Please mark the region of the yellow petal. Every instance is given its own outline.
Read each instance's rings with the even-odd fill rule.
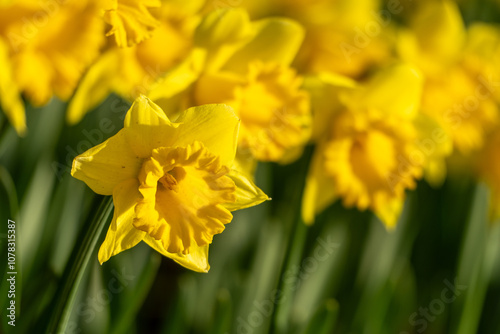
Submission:
[[[161,240],[156,240],[147,234],[144,238],[144,241],[151,247],[161,254],[167,257],[172,259],[179,264],[188,269],[198,272],[208,272],[210,268],[208,261],[208,253],[209,245],[198,247],[193,250],[188,254],[184,254],[180,253],[176,254],[167,252],[162,244]]]
[[[214,103],[219,103],[223,101],[229,101],[234,98],[234,90],[239,85],[244,84],[244,79],[229,72],[216,72],[214,73],[207,73],[201,76],[194,87],[194,99],[197,105],[209,104]]]
[[[158,103],[163,105],[163,101],[170,101],[175,95],[185,91],[191,84],[197,80],[203,68],[205,60],[205,51],[201,49],[194,49],[183,62],[169,71],[159,78],[152,86],[147,94],[150,99]]]
[[[237,170],[233,169],[226,175],[233,180],[236,186],[236,202],[232,203],[226,203],[223,205],[227,210],[233,211],[242,209],[257,205],[265,201],[270,199],[262,190],[255,185],[251,178],[247,176],[243,173]]]
[[[338,97],[344,91],[348,91],[354,89],[357,85],[355,81],[347,77],[331,73],[322,72],[312,76],[306,77],[304,81],[304,88],[309,92],[311,99],[311,105],[313,113],[312,140],[318,141],[327,134],[331,125],[332,119],[336,112],[340,111],[343,107]]]
[[[116,76],[120,69],[120,65],[122,65],[121,56],[117,49],[113,49],[100,56],[94,65],[89,69],[80,82],[75,93],[68,106],[67,118],[68,124],[76,124],[83,118],[85,114],[102,103],[105,99],[114,90],[114,81]]]
[[[376,207],[373,211],[377,216],[384,224],[388,230],[393,230],[396,226],[399,217],[403,208],[404,201],[400,199],[393,199],[387,202],[386,202],[384,206],[380,206]]]
[[[259,60],[263,62],[272,62],[284,65],[289,65],[293,60],[302,43],[305,33],[303,27],[293,20],[281,18],[268,18],[254,23],[254,27],[256,34],[252,40],[232,55],[222,69],[239,73],[246,73],[249,63]]]
[[[302,219],[307,224],[311,224],[314,222],[315,216],[329,206],[338,197],[335,191],[335,185],[331,178],[325,171],[324,165],[325,163],[323,155],[324,149],[324,145],[320,144],[315,150],[306,180],[306,183],[302,200]]]
[[[210,12],[202,21],[197,28],[194,37],[195,45],[207,50],[207,62],[206,66],[207,70],[212,71],[218,70],[229,58],[232,54],[246,42],[253,34],[252,27],[249,17],[246,11],[242,9],[222,9]]]
[[[112,3],[112,7],[104,7],[106,11],[104,15],[104,20],[111,25],[111,29],[106,35],[115,35],[117,45],[121,47],[132,46],[150,37],[153,29],[159,25],[158,21],[152,16],[147,8],[161,7],[161,1],[157,0],[117,0],[112,2],[108,1],[108,3]]]
[[[14,80],[12,70],[12,65],[8,57],[8,52],[6,46],[0,38],[0,104],[1,108],[6,115],[10,122],[14,127],[19,135],[24,135],[26,131],[26,123],[24,106],[20,96],[20,92]]]
[[[150,157],[154,149],[160,147],[168,147],[173,146],[177,137],[176,129],[178,124],[171,123],[163,112],[158,106],[145,96],[140,96],[134,102],[127,114],[124,122],[127,138],[127,144],[131,151],[139,158],[146,159]]]
[[[196,29],[194,37],[195,44],[201,47],[209,49],[213,48],[217,48],[223,45],[238,43],[249,36],[251,32],[250,20],[247,12],[243,9],[234,9],[224,8],[226,9],[215,10],[209,13],[201,22]]]
[[[126,120],[136,120],[132,122],[126,122],[128,144],[133,152],[140,158],[146,158],[150,157],[154,149],[160,147],[170,147],[175,146],[184,147],[198,140],[213,154],[220,157],[221,164],[231,166],[235,156],[239,126],[239,120],[229,106],[220,104],[207,105],[191,108],[181,113],[175,123],[170,123],[167,117],[163,118],[161,109],[148,98],[142,96],[137,98],[129,112],[131,116],[127,115]]]
[[[156,105],[149,99],[143,95],[140,95],[134,102],[130,109],[126,115],[124,122],[124,127],[132,127],[136,125],[149,125],[153,126],[160,125],[170,125],[172,124],[161,108]]]
[[[113,189],[122,182],[131,178],[136,178],[140,169],[142,162],[140,158],[136,156],[130,147],[127,134],[127,129],[123,129],[114,136],[102,143],[88,150],[74,159],[71,173],[73,177],[83,181],[95,192],[102,195],[109,195],[113,194]]]
[[[231,107],[223,104],[214,104],[210,105],[205,105],[188,109],[180,115],[176,122],[183,123],[178,129],[178,138],[175,145],[186,146],[196,141],[202,142],[212,154],[219,156],[221,165],[232,166],[236,154],[237,142],[240,121]]]
[[[423,78],[419,70],[412,66],[404,64],[398,64],[382,71],[370,80],[366,87],[360,91],[359,95],[355,95],[355,100],[361,101],[363,105],[386,112],[388,117],[393,116],[407,118],[411,118],[415,117],[420,107],[423,85]]]
[[[139,184],[138,180],[136,178],[126,180],[116,186],[113,192],[113,202],[115,207],[112,221],[107,232],[106,237],[99,250],[98,257],[100,263],[106,262],[110,257],[118,254],[123,251],[133,247],[143,240],[146,233],[135,228],[132,223],[135,216],[134,208],[141,195],[138,190]]]
[[[451,155],[453,148],[453,140],[439,124],[427,115],[423,114],[420,114],[415,118],[414,122],[420,134],[420,138],[417,144],[417,149],[423,153],[426,159],[426,162],[424,166],[424,176],[431,186],[436,187],[441,186],[445,179],[447,171],[446,162],[446,158]]]
[[[424,67],[424,71],[433,71],[448,65],[456,61],[460,55],[463,49],[466,35],[466,31],[464,25],[458,6],[454,1],[446,0],[441,1],[424,1],[418,9],[410,25],[411,29],[415,35],[418,46],[418,53],[412,53],[412,48],[405,48],[410,52],[404,55],[407,60],[411,60]]]

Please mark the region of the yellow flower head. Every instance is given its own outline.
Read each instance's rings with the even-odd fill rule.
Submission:
[[[353,88],[349,82],[337,80],[328,84],[345,87],[340,95],[337,106],[329,110],[330,117],[320,116],[328,125],[322,128],[325,132],[317,136],[318,144],[310,168],[303,200],[303,218],[306,223],[312,223],[314,216],[336,199],[341,198],[346,206],[355,207],[361,210],[370,209],[390,228],[395,226],[405,198],[405,190],[414,188],[416,184],[415,180],[421,177],[427,158],[415,144],[421,133],[415,122],[419,105],[422,82],[421,77],[415,69],[405,65],[397,65],[382,72],[364,86]],[[322,108],[326,102],[314,100],[315,113],[327,112]],[[321,98],[331,99],[331,93]]]
[[[498,109],[496,101],[496,77],[499,51],[499,32],[481,25],[474,25],[466,30],[459,10],[455,2],[449,1],[427,1],[422,3],[411,22],[411,31],[404,31],[400,33],[399,52],[403,58],[419,66],[426,77],[422,105],[422,111],[437,122],[453,140],[454,146],[460,154],[468,154],[481,148],[487,135],[499,120]]]
[[[102,8],[105,10],[104,17],[105,22],[111,25],[111,29],[108,31],[107,36],[115,35],[116,44],[120,47],[132,46],[150,37],[153,30],[160,24],[150,12],[148,8],[161,7],[161,0],[107,0],[102,2]]]
[[[22,103],[19,96],[22,92],[34,106],[39,106],[48,102],[53,95],[63,100],[67,100],[72,94],[85,69],[97,56],[104,41],[103,30],[104,24],[99,16],[98,6],[92,1],[82,1],[70,0],[63,3],[54,2],[51,6],[42,2],[28,1],[16,1],[0,10],[0,81],[0,98],[2,107],[19,133],[23,133],[25,127]]]
[[[242,122],[239,146],[242,151],[249,152],[251,157],[264,161],[281,161],[303,146],[309,137],[311,120],[308,94],[301,88],[302,80],[289,66],[295,56],[303,38],[304,30],[292,20],[273,18],[250,23],[247,13],[242,10],[223,10],[210,13],[202,21],[195,32],[195,41],[197,48],[189,60],[166,75],[163,82],[150,92],[150,97],[161,104],[179,103],[186,106],[199,105],[209,103],[224,103],[232,106]],[[197,58],[202,68],[195,62]]]
[[[114,216],[105,240],[99,251],[99,260],[102,264],[111,257],[143,241],[162,254],[190,269],[204,272],[208,271],[208,247],[214,235],[222,232],[225,225],[232,220],[232,211],[255,205],[267,200],[267,196],[244,175],[233,168],[239,125],[239,121],[230,107],[223,105],[209,105],[188,109],[173,123],[167,118],[162,110],[143,95],[136,100],[126,116],[124,129],[103,143],[76,157],[73,163],[72,175],[83,181],[97,193],[105,195],[112,195],[115,206]]]
[[[2,9],[0,16],[0,34],[8,44],[10,51],[11,65],[13,69],[14,80],[19,88],[34,105],[41,105],[46,104],[53,94],[64,100],[70,97],[84,70],[95,59],[104,40],[102,34],[103,24],[98,15],[98,7],[91,1],[78,1],[72,0],[49,9],[41,4],[21,3]]]

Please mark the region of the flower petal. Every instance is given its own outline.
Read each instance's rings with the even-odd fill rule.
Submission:
[[[146,234],[144,241],[151,247],[161,254],[167,257],[172,259],[179,264],[188,269],[198,272],[208,272],[210,268],[208,261],[208,255],[209,245],[207,245],[195,248],[188,254],[184,254],[180,253],[176,254],[167,252],[163,245],[161,240],[156,240],[152,237]]]
[[[154,83],[147,94],[149,98],[157,103],[161,104],[165,103],[165,101],[171,104],[172,97],[186,90],[191,84],[197,80],[203,68],[205,60],[205,51],[201,49],[194,49],[187,57],[184,61],[161,77]],[[168,112],[168,109],[174,109],[176,108],[169,107],[163,109]]]
[[[102,103],[109,94],[114,91],[121,93],[115,88],[116,76],[123,64],[123,53],[119,52],[120,50],[115,48],[103,54],[89,69],[80,82],[74,95],[72,98],[68,107],[67,120],[69,124],[77,124],[85,115],[85,114]],[[127,71],[130,71],[130,64],[127,64]]]
[[[113,219],[107,232],[106,237],[99,250],[98,257],[100,263],[106,262],[110,257],[118,254],[123,251],[133,247],[143,240],[146,233],[135,228],[132,223],[135,216],[135,206],[141,195],[138,190],[139,184],[138,180],[134,178],[126,180],[116,186],[113,192],[114,212]]]
[[[458,5],[453,1],[445,0],[443,1],[427,1],[422,3],[410,25],[417,37],[421,49],[423,53],[433,60],[434,63],[445,64],[455,61],[460,55],[464,46],[466,35],[466,29]]]
[[[362,105],[381,110],[388,113],[387,117],[396,116],[406,118],[411,118],[415,117],[420,107],[423,85],[423,78],[419,70],[412,66],[404,64],[398,64],[382,71],[372,78],[367,85],[356,94],[354,98],[355,103],[361,100]]]
[[[251,23],[247,12],[243,9],[235,9],[223,8],[225,9],[215,10],[206,15],[196,29],[194,37],[195,44],[201,47],[208,49],[218,48],[222,46],[240,42],[251,34]]]
[[[127,129],[122,129],[114,136],[102,143],[88,150],[74,159],[71,173],[73,177],[83,181],[95,192],[102,195],[112,195],[115,187],[124,181],[131,178],[136,178],[141,166],[142,160],[134,154],[129,145],[127,133]]]
[[[14,80],[11,63],[8,57],[8,51],[6,46],[0,38],[0,107],[16,130],[19,135],[24,135],[26,131],[26,123],[24,106],[20,96],[20,92]]]
[[[325,173],[323,151],[324,153],[324,145],[320,144],[316,148],[310,165],[302,200],[302,219],[307,224],[311,224],[314,222],[315,216],[331,204],[337,197],[334,184],[331,178]]]
[[[206,15],[197,28],[195,32],[194,39],[195,45],[206,50],[207,54],[207,61],[206,66],[207,70],[212,72],[220,69],[235,52],[237,49],[241,48],[243,44],[251,38],[253,34],[252,25],[247,12],[243,9],[226,9],[215,10]]]
[[[153,126],[160,125],[170,125],[172,124],[161,108],[159,107],[149,99],[143,95],[141,95],[135,100],[130,109],[127,113],[124,122],[124,127],[132,127],[136,125],[149,125]]]
[[[230,211],[234,211],[254,206],[259,204],[265,201],[270,199],[260,188],[256,186],[250,178],[239,171],[233,169],[226,175],[233,180],[236,186],[236,202],[232,203],[226,203],[222,205]]]
[[[227,166],[231,166],[235,157],[237,145],[237,141],[240,121],[231,107],[223,104],[210,104],[188,109],[180,115],[176,122],[183,123],[177,130],[177,136],[176,145],[181,146],[186,146],[196,141],[202,142],[212,154],[220,157],[221,164]]]
[[[312,76],[306,77],[304,81],[304,88],[309,92],[311,99],[311,104],[313,112],[313,121],[312,136],[314,141],[318,141],[327,134],[332,123],[332,118],[335,113],[341,110],[342,106],[338,98],[339,94],[343,91],[353,90],[357,85],[355,81],[347,77],[331,73],[323,72]]]
[[[256,31],[255,37],[250,42],[233,54],[222,69],[239,73],[246,73],[248,64],[254,61],[259,60],[263,62],[273,62],[284,65],[289,65],[293,60],[303,40],[305,33],[303,27],[293,20],[280,18],[269,18],[254,23],[254,27]]]
[[[145,96],[141,95],[135,101],[127,113],[124,124],[126,131],[127,141],[127,145],[136,156],[143,159],[149,158],[155,148],[162,147],[168,147],[174,145],[177,135],[176,128],[180,125],[171,122],[162,110],[158,106]]]
[[[389,230],[393,230],[396,226],[404,205],[404,200],[398,198],[394,198],[386,203],[386,205],[377,207],[373,209],[374,212],[379,219],[384,223],[385,227]]]

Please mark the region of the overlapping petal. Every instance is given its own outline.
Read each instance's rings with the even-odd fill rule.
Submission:
[[[102,195],[112,195],[116,186],[125,181],[132,178],[136,178],[142,164],[142,159],[136,155],[129,145],[128,134],[130,130],[122,129],[113,137],[81,154],[74,159],[71,173],[73,177],[83,181],[95,192]]]
[[[135,207],[141,196],[138,190],[139,183],[136,178],[131,178],[122,182],[115,187],[113,192],[114,212],[113,218],[106,235],[105,241],[101,244],[98,255],[98,259],[101,264],[107,261],[111,257],[133,247],[145,238],[146,233],[138,230],[133,226],[132,222],[135,215]]]

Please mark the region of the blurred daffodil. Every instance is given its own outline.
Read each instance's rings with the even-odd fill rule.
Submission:
[[[449,1],[423,1],[410,21],[411,30],[401,31],[398,48],[402,58],[419,66],[426,77],[422,104],[422,111],[434,119],[452,138],[457,152],[465,155],[481,148],[488,133],[499,122],[499,112],[495,97],[496,83],[495,74],[497,70],[492,66],[498,57],[498,32],[485,29],[484,25],[470,27],[467,31],[456,3]],[[496,43],[484,49],[484,41],[496,34]],[[491,50],[491,46],[496,44],[496,51]]]
[[[23,133],[25,129],[24,117],[19,96],[22,92],[33,105],[40,106],[47,103],[53,95],[63,100],[67,100],[72,94],[85,69],[97,56],[104,41],[103,31],[104,24],[99,16],[99,9],[94,1],[80,1],[73,0],[51,6],[46,6],[42,3],[31,1],[16,1],[0,10],[0,56],[1,60],[0,88],[2,92],[0,98],[2,107],[19,133]]]
[[[423,176],[426,163],[434,157],[435,151],[425,153],[417,144],[422,135],[418,123],[422,84],[422,77],[415,68],[405,65],[395,65],[381,72],[364,85],[360,86],[356,85],[348,79],[325,75],[308,80],[306,87],[314,87],[317,93],[313,95],[313,103],[314,117],[321,120],[315,123],[315,139],[317,144],[308,175],[303,200],[303,218],[306,223],[312,223],[316,214],[322,211],[336,199],[340,198],[347,207],[356,207],[361,210],[371,209],[389,229],[395,226],[405,200],[405,191],[416,187],[416,180]]]
[[[122,48],[113,45],[108,48],[90,68],[81,81],[77,90],[70,103],[67,114],[67,119],[70,124],[74,124],[80,121],[85,114],[102,103],[109,94],[115,93],[131,102],[141,94],[146,94],[163,75],[167,71],[187,57],[192,46],[193,32],[200,19],[198,13],[203,6],[205,0],[191,0],[187,1],[171,0],[166,0],[161,2],[161,7],[156,9],[152,12],[158,25],[151,33],[149,38],[132,47]]]
[[[180,110],[184,107],[209,103],[224,103],[232,106],[242,122],[239,143],[240,152],[249,153],[250,158],[265,161],[282,161],[293,158],[309,138],[310,130],[310,111],[308,94],[301,88],[302,80],[290,66],[303,40],[304,32],[301,26],[288,19],[272,18],[251,22],[243,9],[213,11],[204,18],[196,30],[195,39],[196,50],[192,53],[192,58],[167,74],[162,82],[149,93],[150,97],[161,105],[168,105],[170,110]],[[201,62],[202,66],[194,66]]]
[[[370,70],[386,63],[393,58],[392,53],[394,34],[392,26],[393,16],[386,8],[383,14],[380,10],[380,0],[366,0],[352,1],[348,0],[332,1],[319,0],[313,1],[305,1],[299,0],[293,1],[279,0],[278,2],[286,15],[296,20],[303,25],[307,32],[304,44],[299,53],[296,63],[301,70],[314,73],[325,72],[337,73],[354,78],[362,77]]]
[[[102,2],[101,6],[105,10],[104,19],[111,27],[107,34],[109,36],[114,34],[117,45],[121,47],[132,46],[152,36],[152,31],[160,24],[150,12],[150,8],[161,7],[161,0],[107,0]]]
[[[208,247],[215,234],[221,233],[232,218],[232,211],[256,205],[269,198],[243,174],[233,168],[240,122],[230,107],[223,105],[208,105],[192,108],[182,112],[176,122],[172,123],[160,108],[142,95],[134,102],[125,119],[125,127],[110,139],[80,155],[73,161],[72,176],[86,182],[97,194],[112,195],[115,206],[114,216],[104,242],[100,248],[98,256],[101,263],[107,261],[110,257],[134,246],[142,240],[157,251],[191,270],[208,272]]]

